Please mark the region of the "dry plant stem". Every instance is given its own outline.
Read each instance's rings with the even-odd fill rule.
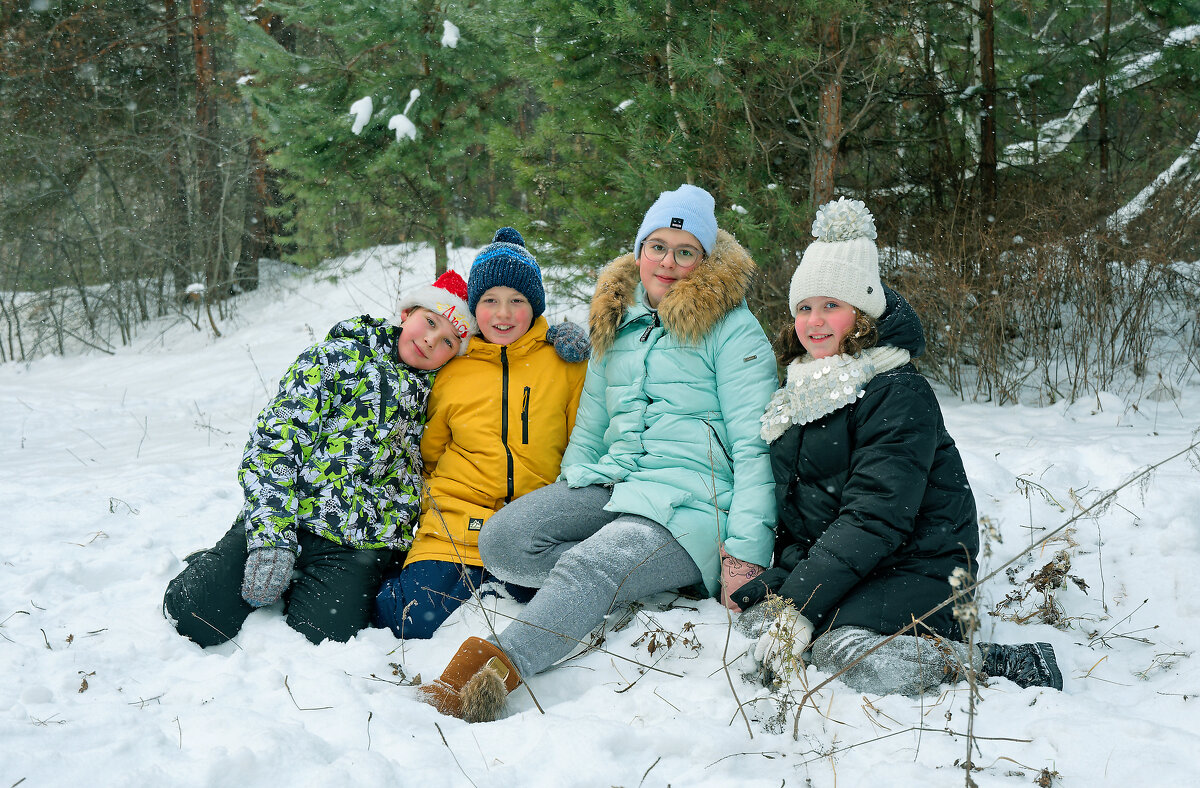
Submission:
[[[729,671],[727,655],[730,635],[732,628],[732,614],[726,607],[727,621],[726,637],[722,657],[722,666],[732,694],[734,698],[737,710],[741,715],[746,726],[749,737],[752,741],[754,739],[751,726],[742,704],[738,696]]]
[[[480,610],[484,612],[484,620],[493,639],[498,636],[492,618],[488,616],[478,589],[465,573],[464,578],[467,582],[473,600]],[[434,510],[442,526],[444,532],[449,536],[449,529],[444,521],[444,517],[434,498],[430,495],[430,491],[427,483],[423,482],[422,494],[432,502]],[[524,686],[535,706],[542,715],[546,714],[528,682],[518,674],[520,685]],[[467,566],[463,561],[456,542],[451,538],[449,540],[459,561],[460,566]]]
[[[641,779],[639,782],[639,788],[643,784],[646,777],[649,773],[661,760],[661,756],[659,756],[643,774]]]
[[[970,788],[976,785],[971,777],[971,771],[973,764],[972,755],[976,745],[973,731],[976,718],[977,680],[977,671],[968,669],[967,674],[969,688],[968,709],[968,720],[966,736],[967,744],[966,760],[964,764],[965,778],[965,784]],[[971,631],[968,638],[968,654],[974,646],[974,632]]]
[[[734,699],[737,712],[741,715],[746,726],[749,737],[753,740],[753,731],[736,690],[729,671],[727,655],[730,635],[732,628],[732,615],[730,609],[722,603],[727,615],[727,626],[725,642],[722,655],[722,667]],[[710,477],[712,485],[714,510],[714,515],[716,519],[717,535],[718,557],[720,556],[721,541],[720,536],[720,512],[716,498],[715,468],[711,435],[708,440],[708,456],[710,467]],[[732,590],[720,588],[718,592],[719,596]]]
[[[908,728],[883,735],[832,750],[822,754],[818,757],[801,762],[798,766],[803,766],[825,758],[834,755],[859,747],[915,731],[943,734],[954,736],[962,736],[962,733],[948,729],[932,728],[924,726],[913,726]],[[1030,743],[1034,740],[1006,737],[991,737],[975,736],[975,740],[990,741],[998,741],[1016,743]]]
[[[286,674],[284,680],[284,686],[288,693],[290,699],[299,711],[305,711],[326,710],[334,708],[333,706],[309,707],[300,707],[291,691],[288,681],[288,676]]]
[[[722,757],[705,766],[706,769],[716,765],[730,758],[751,755],[757,755],[772,759],[786,754],[779,751],[762,751],[760,752],[744,752],[732,753]]]
[[[225,633],[201,616],[194,612],[190,614],[212,629],[223,637],[229,642],[232,642],[240,651],[242,647],[236,641],[236,640]]]
[[[648,672],[643,672],[631,682],[627,682],[626,686],[614,692],[617,694],[622,694],[633,688]],[[661,657],[655,662],[661,661],[662,657]],[[620,675],[619,669],[617,670],[619,677]],[[621,676],[621,680],[625,680],[623,676]],[[613,669],[616,670],[615,664]],[[664,652],[664,658],[665,656],[665,650]]]
[[[623,661],[628,662],[641,668],[678,678],[683,678],[680,674],[640,662],[636,660],[607,650],[598,646],[594,646],[597,651]],[[518,621],[541,631],[548,632],[564,639],[573,641],[580,645],[589,645],[586,641],[566,635],[562,633],[532,624],[516,616],[512,616],[496,611],[489,612],[512,621]]]
[[[462,774],[472,786],[476,786],[476,785],[463,768],[457,758],[452,749],[449,745],[441,729],[439,724],[435,722],[434,724],[444,745],[450,753],[452,758]]]
[[[809,690],[802,699],[796,716],[811,696],[890,641],[912,630],[932,614],[951,604],[959,597],[970,593],[1000,573],[1028,553],[1041,546],[1093,511],[1107,507],[1120,492],[1169,462],[1197,450],[1200,445],[1199,439],[1181,450],[1151,465],[1145,467],[1102,496],[1090,506],[1082,510],[1023,549],[984,577],[967,586],[958,594],[950,597],[918,617],[910,624],[882,640],[850,663]]]
[[[1148,599],[1146,599],[1127,615],[1113,624],[1110,628],[1103,633],[1093,638],[1093,640],[1098,640],[1107,646],[1107,639],[1116,627],[1127,621],[1141,609],[1144,605],[1148,603]],[[1125,637],[1128,635],[1118,635],[1114,637]]]

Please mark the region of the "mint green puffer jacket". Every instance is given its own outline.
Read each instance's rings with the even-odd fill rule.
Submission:
[[[605,509],[647,517],[667,527],[701,569],[708,593],[716,595],[720,580],[719,544],[735,557],[768,567],[773,550],[776,509],[768,447],[759,435],[761,414],[778,384],[774,356],[764,332],[743,301],[755,266],[746,252],[728,233],[721,232],[712,254],[666,293],[655,312],[646,304],[636,259],[631,253],[613,261],[601,273],[591,308],[590,325],[593,353],[560,477],[572,487],[613,484],[613,494]]]

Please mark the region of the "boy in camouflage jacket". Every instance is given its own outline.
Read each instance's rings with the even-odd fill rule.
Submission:
[[[367,624],[373,598],[384,571],[398,552],[408,549],[420,513],[421,475],[420,443],[427,402],[436,370],[465,349],[476,327],[466,303],[467,284],[453,271],[435,281],[400,297],[397,324],[363,315],[336,324],[324,341],[305,350],[284,374],[278,394],[260,415],[248,442],[238,474],[246,501],[234,525],[215,547],[187,558],[187,567],[168,585],[163,608],[180,633],[207,647],[233,638],[251,611],[284,598],[287,623],[315,643],[328,639],[346,641]]]

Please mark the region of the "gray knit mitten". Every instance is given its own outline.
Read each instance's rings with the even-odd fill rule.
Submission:
[[[759,603],[750,607],[737,616],[735,620],[735,628],[748,638],[756,640],[770,628],[777,618],[777,613],[767,604]]]
[[[552,343],[560,358],[569,363],[579,362],[589,360],[591,347],[587,330],[577,324],[568,321],[552,325],[546,331],[546,340]]]
[[[245,566],[241,595],[246,602],[256,608],[272,604],[278,600],[291,581],[291,575],[297,554],[288,549],[277,547],[263,547],[254,549],[249,552]]]

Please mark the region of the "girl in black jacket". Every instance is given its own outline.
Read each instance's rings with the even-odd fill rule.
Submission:
[[[786,607],[760,605],[744,614],[745,628],[759,632],[755,657],[781,676],[803,664],[800,658],[811,644],[811,663],[826,673],[842,670],[892,634],[908,629],[842,673],[841,681],[860,692],[916,694],[957,678],[968,667],[1027,686],[1063,686],[1050,644],[967,647],[950,604],[911,627],[912,623],[975,577],[979,537],[974,499],[964,469],[930,385],[909,361],[925,349],[920,321],[905,300],[880,283],[873,219],[863,203],[842,198],[819,209],[811,243],[793,277],[788,299],[796,323],[780,338],[788,376],[762,416],[762,437],[769,441],[778,508],[776,565],[735,592],[733,599],[744,611],[773,592],[794,605]]]

